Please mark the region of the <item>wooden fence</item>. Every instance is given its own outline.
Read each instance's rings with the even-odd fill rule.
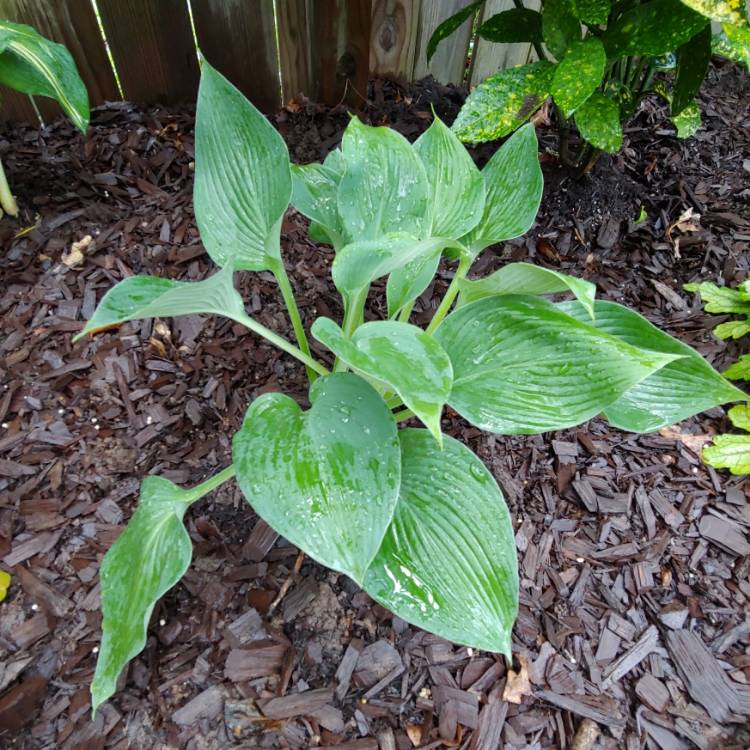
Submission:
[[[301,93],[313,100],[333,104],[347,98],[354,103],[365,94],[369,76],[393,76],[413,81],[430,74],[443,83],[477,83],[498,69],[526,62],[532,54],[528,44],[497,45],[473,37],[470,22],[442,43],[428,67],[425,54],[427,43],[436,26],[470,0],[94,0],[15,0],[0,0],[0,18],[33,25],[41,34],[67,45],[89,90],[92,106],[121,98],[145,104],[194,102],[199,80],[196,41],[204,56],[264,111],[274,111]],[[35,114],[29,98],[4,90],[1,116],[9,120],[35,120]],[[36,97],[36,103],[44,120],[59,112],[52,100]],[[484,17],[514,6],[512,0],[487,0]],[[119,78],[119,86],[108,55],[109,51]],[[472,49],[470,69],[466,62]]]

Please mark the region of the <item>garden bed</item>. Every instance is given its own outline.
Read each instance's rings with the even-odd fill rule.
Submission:
[[[521,611],[514,633],[513,673],[500,658],[451,645],[405,624],[374,603],[349,580],[308,561],[255,517],[233,482],[223,486],[187,514],[195,554],[188,575],[156,606],[146,650],[134,660],[119,692],[91,722],[88,691],[99,637],[98,565],[135,507],[140,477],[154,474],[191,485],[230,463],[230,436],[255,396],[282,389],[303,403],[307,392],[303,367],[235,324],[212,316],[138,322],[74,345],[70,342],[105,290],[128,274],[142,272],[197,281],[210,269],[191,214],[193,118],[190,112],[113,105],[96,110],[86,139],[61,120],[44,132],[22,127],[6,131],[0,148],[28,230],[17,238],[18,222],[3,221],[0,369],[0,566],[14,576],[8,596],[0,606],[0,745],[19,748],[290,747],[332,746],[362,750],[421,747],[565,747],[599,727],[599,747],[684,747],[747,747],[750,742],[750,632],[745,613],[750,602],[750,487],[702,464],[697,454],[706,437],[728,426],[720,408],[656,435],[622,434],[598,419],[566,432],[509,438],[480,433],[447,408],[442,429],[470,444],[498,479],[514,518],[521,579]],[[725,63],[711,70],[702,98],[705,126],[693,140],[677,141],[658,101],[649,99],[627,130],[623,153],[600,160],[590,177],[572,183],[544,151],[545,195],[536,224],[526,236],[485,252],[476,270],[486,272],[509,260],[527,260],[595,281],[601,297],[628,304],[723,368],[739,351],[709,334],[718,319],[703,312],[681,284],[698,279],[740,281],[750,273],[750,84],[747,74]],[[282,230],[282,250],[307,325],[319,314],[339,318],[342,311],[329,275],[332,253],[307,239],[307,220],[290,209]],[[461,93],[428,81],[407,86],[377,80],[360,114],[370,123],[392,125],[412,140],[430,124],[430,104],[449,122],[460,108]],[[296,162],[320,161],[339,141],[348,113],[297,101],[274,118]],[[281,334],[292,335],[271,274],[245,274],[240,285],[251,315]],[[447,265],[414,308],[417,323],[428,322],[452,273]],[[538,131],[543,149],[554,149],[554,138],[542,123]],[[482,164],[495,148],[488,144],[473,151]]]

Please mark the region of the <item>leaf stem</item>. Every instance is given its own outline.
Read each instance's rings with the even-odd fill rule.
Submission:
[[[439,306],[426,330],[426,334],[432,334],[438,327],[449,311],[455,299],[459,292],[459,283],[466,275],[473,260],[468,256],[462,256],[457,269],[451,282]]]
[[[189,490],[185,490],[188,496],[187,504],[191,504],[204,496],[234,476],[236,472],[234,464],[231,464],[225,469]]]
[[[403,322],[408,322],[414,307],[416,301],[411,301],[404,306],[400,312],[398,316],[398,321]]]
[[[0,161],[0,205],[4,211],[13,217],[18,217],[18,208],[14,197],[12,194],[3,168],[2,161]]]
[[[311,353],[309,345],[291,284],[282,259],[271,268],[271,270],[276,279],[283,298],[286,305],[299,347],[307,357],[311,357]],[[311,366],[306,364],[308,378],[312,383],[317,376],[316,371]]]

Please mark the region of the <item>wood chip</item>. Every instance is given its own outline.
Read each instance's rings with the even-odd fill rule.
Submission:
[[[314,714],[333,699],[333,688],[323,688],[285,696],[257,702],[262,712],[268,719],[284,719]]]

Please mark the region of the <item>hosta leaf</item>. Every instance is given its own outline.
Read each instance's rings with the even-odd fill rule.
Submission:
[[[750,301],[740,289],[734,289],[724,286],[719,286],[711,282],[685,283],[682,287],[687,291],[699,294],[704,305],[706,312],[719,313],[750,314]]]
[[[281,220],[290,200],[292,185],[287,148],[281,136],[262,114],[219,72],[203,60],[197,106],[195,134],[195,175],[194,200],[195,216],[203,243],[210,257],[221,266],[233,264],[235,268],[259,271],[269,269],[280,261],[279,238]]]
[[[610,0],[570,0],[570,9],[574,17],[589,25],[600,25],[606,23],[611,9]]]
[[[366,574],[363,587],[377,601],[403,619],[451,641],[492,652],[500,652],[510,658],[512,629],[518,610],[518,573],[513,531],[508,510],[496,482],[482,463],[467,447],[447,435],[442,452],[426,430],[406,429],[399,432],[402,455],[402,479],[398,506],[381,548]]]
[[[750,403],[743,403],[735,406],[728,410],[727,414],[734,427],[750,432]]]
[[[673,118],[695,102],[696,97],[707,70],[711,55],[711,29],[709,25],[680,47],[677,52],[678,64],[670,110]]]
[[[374,239],[390,233],[406,232],[419,237],[428,226],[428,200],[429,188],[423,164],[409,142],[395,130],[385,127],[371,127],[364,124],[354,116],[344,132],[342,148],[346,169],[339,183],[338,196],[338,209],[344,230],[351,237],[363,240]]]
[[[750,474],[750,435],[723,434],[715,437],[712,445],[706,447],[703,451],[703,459],[710,465],[716,468],[727,468],[732,474],[739,475]]]
[[[451,391],[452,371],[450,359],[438,342],[421,329],[407,323],[391,321],[373,321],[358,327],[350,339],[331,319],[318,318],[312,326],[311,333],[342,360],[358,372],[376,380],[398,393],[404,403],[429,429],[437,441],[441,444],[440,415]]]
[[[726,378],[734,380],[750,380],[750,354],[745,354],[740,357],[738,361],[734,363],[723,373]]]
[[[439,24],[430,38],[426,50],[426,56],[428,64],[435,53],[440,42],[449,36],[478,11],[484,0],[475,0]]]
[[[25,94],[49,97],[57,100],[65,113],[79,130],[85,132],[89,122],[89,101],[87,91],[69,51],[62,45],[46,39],[30,26],[0,20],[0,83]]]
[[[467,98],[451,128],[461,140],[468,143],[478,143],[493,140],[509,134],[525,122],[543,103],[549,97],[554,65],[546,61],[540,61],[530,64],[506,69],[486,79],[473,90]]]
[[[292,203],[297,210],[323,229],[327,238],[338,247],[344,242],[343,226],[338,213],[338,188],[342,173],[338,170],[339,152],[334,150],[327,158],[323,164],[292,165]]]
[[[415,300],[426,290],[436,273],[440,262],[440,254],[436,253],[411,262],[392,271],[388,277],[386,288],[386,292],[388,316],[392,318],[401,311],[403,307]]]
[[[678,0],[650,0],[625,11],[610,24],[602,37],[609,59],[630,55],[659,55],[674,51],[703,29],[708,23],[706,18],[692,10]]]
[[[573,14],[570,0],[545,0],[542,12],[544,41],[547,47],[559,61],[563,59],[571,45],[581,40],[581,27],[579,21]]]
[[[671,117],[672,122],[675,126],[677,133],[677,137],[682,139],[690,137],[695,134],[701,125],[701,114],[697,102],[694,101],[686,107],[678,114]]]
[[[641,350],[563,313],[551,303],[538,297],[509,295],[482,299],[464,306],[449,315],[434,334],[447,352],[453,365],[454,383],[448,404],[477,427],[503,434],[530,434],[569,427],[596,416],[628,390],[673,360],[674,355]]]
[[[468,152],[456,136],[439,118],[435,117],[430,127],[414,142],[414,148],[425,169],[429,188],[429,205],[428,210],[432,226],[427,228],[426,234],[457,239],[471,230],[481,219],[485,204],[485,185],[481,174]]]
[[[734,61],[742,65],[750,72],[750,27],[746,26],[734,25],[725,23],[722,27],[722,31],[714,36],[712,40],[712,51],[716,54]]]
[[[493,15],[480,26],[478,32],[479,36],[489,41],[498,43],[537,42],[542,42],[542,17],[539,12],[526,8],[514,8]]]
[[[535,296],[565,292],[572,292],[593,319],[596,288],[593,283],[546,268],[525,263],[509,263],[486,278],[475,280],[462,279],[459,283],[460,293],[458,304],[460,306],[489,296],[509,294],[531,295]]]
[[[137,275],[124,279],[106,293],[82,331],[74,337],[74,342],[87,334],[94,334],[127,321],[157,317],[169,317],[202,313],[216,313],[232,318],[244,315],[244,304],[240,295],[233,286],[232,269],[228,266],[204,280],[197,282],[181,282],[163,278]]]
[[[185,510],[193,499],[189,490],[182,490],[166,479],[153,476],[143,480],[139,505],[126,527],[105,556],[100,571],[102,620],[102,639],[91,689],[93,712],[114,693],[119,675],[128,662],[142,650],[146,642],[148,623],[156,601],[180,580],[189,566],[192,554],[192,544],[182,521]]]
[[[616,153],[622,145],[623,136],[618,105],[608,97],[598,92],[594,92],[575,113],[575,122],[583,138],[597,148],[608,153]]]
[[[606,63],[606,54],[600,40],[595,37],[589,37],[585,40],[580,42],[574,42],[570,47],[563,60],[556,66],[553,79],[551,92],[554,100],[563,110],[566,116],[569,116],[588,99],[601,83]]]
[[[247,501],[268,524],[315,560],[360,582],[379,547],[396,505],[400,478],[400,454],[394,418],[379,394],[361,378],[351,373],[338,373],[316,380],[310,391],[311,408],[304,413],[293,399],[278,393],[263,394],[249,406],[240,430],[233,437],[233,458],[238,482]]]
[[[704,16],[714,21],[739,25],[747,23],[746,16],[745,3],[741,0],[681,0],[685,5]]]
[[[598,300],[594,306],[596,317],[593,324],[596,328],[629,344],[650,350],[681,356],[635,385],[605,409],[605,416],[612,425],[621,429],[634,432],[654,431],[721,404],[742,399],[744,394],[713,369],[695,350],[657,328],[636,312],[615,303]],[[557,304],[557,308],[582,321],[587,320],[586,313],[575,301]]]
[[[523,234],[532,226],[540,205],[543,188],[543,179],[538,154],[538,144],[534,127],[529,124],[519,129],[495,153],[482,171],[486,187],[486,200],[483,216],[479,223],[462,241],[475,257],[485,248],[493,244],[518,237]]]

